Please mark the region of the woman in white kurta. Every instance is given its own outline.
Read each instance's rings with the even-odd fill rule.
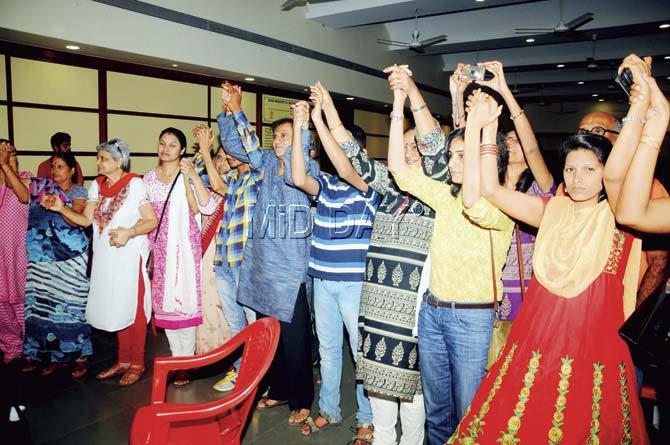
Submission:
[[[120,139],[114,139],[97,147],[98,153],[96,163],[100,176],[92,183],[83,215],[76,214],[66,207],[54,196],[48,206],[79,225],[86,227],[93,224],[93,256],[89,294],[86,315],[88,323],[95,328],[117,333],[119,346],[118,359],[113,366],[97,375],[97,379],[107,379],[123,373],[119,385],[126,386],[135,383],[144,372],[144,349],[148,319],[151,313],[151,293],[146,267],[149,254],[149,242],[146,235],[157,226],[156,216],[147,197],[147,191],[141,177],[129,172],[130,154],[128,145]]]

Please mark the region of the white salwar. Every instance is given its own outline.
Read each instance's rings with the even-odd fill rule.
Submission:
[[[144,308],[146,318],[148,322],[151,315],[151,296],[150,283],[146,270],[146,264],[149,254],[149,239],[144,235],[131,238],[124,247],[112,247],[109,242],[109,231],[116,228],[131,228],[142,218],[138,208],[149,202],[146,188],[141,178],[133,178],[128,184],[129,189],[127,197],[103,231],[99,233],[98,226],[94,219],[92,240],[93,254],[89,295],[86,310],[87,322],[95,328],[111,332],[119,331],[134,323],[137,309],[140,256],[144,260],[141,269],[145,283]],[[100,196],[98,182],[93,181],[88,194],[88,201],[106,200],[105,206],[109,205],[113,199]]]

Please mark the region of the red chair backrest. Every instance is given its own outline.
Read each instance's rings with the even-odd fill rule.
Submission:
[[[209,402],[198,404],[181,404],[167,403],[160,400],[153,400],[151,405],[140,408],[136,414],[131,431],[131,444],[157,444],[164,445],[172,443],[223,444],[239,443],[243,429],[252,407],[258,386],[272,363],[278,344],[280,332],[279,320],[267,317],[259,320],[250,325],[219,348],[199,356],[162,358],[155,361],[154,393],[158,392],[156,387],[164,384],[168,369],[181,369],[180,364],[190,364],[189,368],[205,366],[221,360],[244,345],[240,368],[234,390],[225,397]]]

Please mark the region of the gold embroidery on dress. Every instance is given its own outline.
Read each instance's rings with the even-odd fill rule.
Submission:
[[[599,441],[598,434],[600,430],[599,420],[600,412],[600,403],[602,396],[601,388],[603,381],[603,372],[604,366],[599,363],[595,363],[594,366],[592,395],[592,418],[591,423],[590,436],[586,443],[589,445],[599,445]]]
[[[377,274],[378,280],[377,278],[378,283],[382,284],[387,274],[386,266],[384,261],[383,260],[378,268],[377,273]]]
[[[564,423],[564,417],[563,412],[566,408],[567,400],[566,396],[569,390],[569,381],[572,374],[572,367],[573,359],[569,358],[569,356],[562,357],[562,365],[560,369],[560,380],[558,386],[558,396],[555,405],[555,411],[552,420],[553,427],[549,430],[548,436],[550,445],[557,445],[561,442],[563,435],[562,427]]]
[[[535,374],[538,369],[542,355],[538,351],[534,351],[528,365],[528,370],[523,379],[524,386],[520,391],[517,403],[514,410],[514,415],[508,419],[507,428],[507,432],[502,431],[501,436],[497,441],[504,445],[512,445],[521,441],[515,437],[521,426],[521,419],[525,411],[525,405],[528,401],[530,397],[530,391],[534,384]]]
[[[411,290],[415,291],[417,290],[420,283],[421,274],[419,273],[418,268],[419,267],[415,267],[411,273],[409,277],[409,281],[410,287]]]
[[[392,353],[392,362],[394,366],[398,366],[398,365],[402,360],[404,357],[404,349],[401,340],[398,344],[393,350]]]
[[[412,350],[410,352],[408,359],[409,369],[414,369],[418,358],[417,348],[415,345]]]
[[[485,416],[488,412],[492,401],[502,384],[503,378],[506,374],[515,352],[519,344],[514,343],[508,352],[503,363],[500,368],[497,376],[488,394],[487,399],[483,402],[477,415],[474,416],[467,428],[467,433],[462,434],[458,439],[458,443],[465,445],[475,444],[478,437],[483,431],[483,427],[485,423],[483,420]],[[457,437],[459,433],[460,424],[454,436]]]
[[[381,361],[384,356],[386,352],[386,343],[384,337],[382,337],[377,344],[375,348],[375,358],[377,361]]]
[[[619,263],[621,259],[623,249],[625,241],[625,237],[623,233],[617,229],[615,229],[612,245],[607,263],[604,270],[606,273],[613,274],[617,273]]]
[[[621,440],[621,445],[628,445],[632,444],[630,421],[630,410],[628,389],[627,385],[626,368],[625,363],[619,363],[620,392],[621,400],[623,431],[623,436]]]
[[[392,280],[394,287],[398,287],[402,281],[404,276],[402,268],[399,262],[394,269],[392,273]]]

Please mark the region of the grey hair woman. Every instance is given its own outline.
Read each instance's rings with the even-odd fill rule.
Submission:
[[[96,161],[96,165],[98,168],[98,173],[102,175],[120,168],[122,172],[130,172],[130,147],[126,142],[120,139],[114,139],[101,144],[96,147],[98,154]]]
[[[124,374],[118,383],[123,387],[136,383],[144,372],[144,348],[147,322],[151,314],[151,302],[149,281],[146,269],[149,247],[147,236],[157,225],[156,216],[148,199],[147,191],[140,176],[129,172],[130,160],[130,150],[127,143],[119,139],[113,139],[97,147],[96,165],[100,176],[91,185],[83,214],[77,216],[56,197],[42,204],[49,209],[60,213],[78,225],[86,227],[93,225],[93,260],[91,268],[90,289],[86,312],[87,321],[95,328],[117,333],[119,342],[118,360],[115,364],[95,377],[101,380]],[[125,268],[123,274],[112,274],[109,270],[116,270],[120,264]]]

